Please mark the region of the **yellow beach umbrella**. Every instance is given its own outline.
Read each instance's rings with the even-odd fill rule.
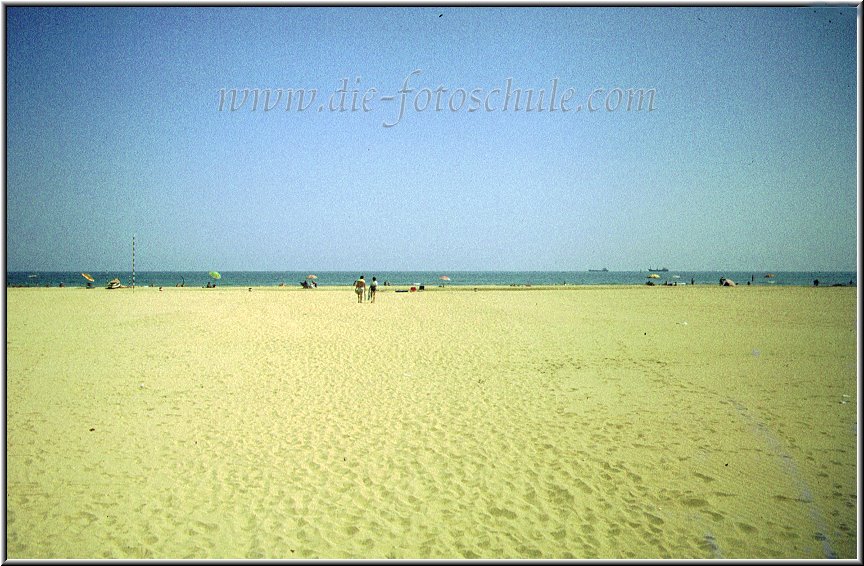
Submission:
[[[317,279],[317,275],[312,274],[308,274],[306,278],[311,280],[312,279]]]
[[[82,277],[83,277],[90,282],[94,282],[95,281],[93,277],[90,275],[86,273],[81,273]]]
[[[657,279],[661,277],[659,276],[661,275],[654,273],[647,275],[647,278]]]

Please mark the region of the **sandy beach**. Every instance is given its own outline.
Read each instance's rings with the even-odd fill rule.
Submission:
[[[856,288],[675,286],[671,287],[445,288],[405,294],[382,289],[375,304],[358,304],[349,288],[265,288],[7,289],[7,558],[856,558],[857,457]]]

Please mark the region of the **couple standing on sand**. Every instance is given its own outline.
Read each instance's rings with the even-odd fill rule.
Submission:
[[[358,298],[358,303],[362,303],[367,290],[367,286],[363,275],[361,275],[359,279],[354,282],[354,288]],[[378,285],[376,277],[373,277],[368,289],[368,297],[373,304],[374,304]]]

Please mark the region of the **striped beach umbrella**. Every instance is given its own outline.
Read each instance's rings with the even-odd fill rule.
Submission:
[[[82,277],[83,277],[90,282],[94,282],[95,281],[93,277],[87,273],[81,273]]]
[[[221,275],[220,273],[215,271],[212,271],[208,274],[214,279],[221,279]]]

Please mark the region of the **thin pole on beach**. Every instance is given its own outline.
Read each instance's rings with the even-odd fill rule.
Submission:
[[[133,233],[132,244],[132,285],[133,291],[134,293],[135,283],[135,236]]]

